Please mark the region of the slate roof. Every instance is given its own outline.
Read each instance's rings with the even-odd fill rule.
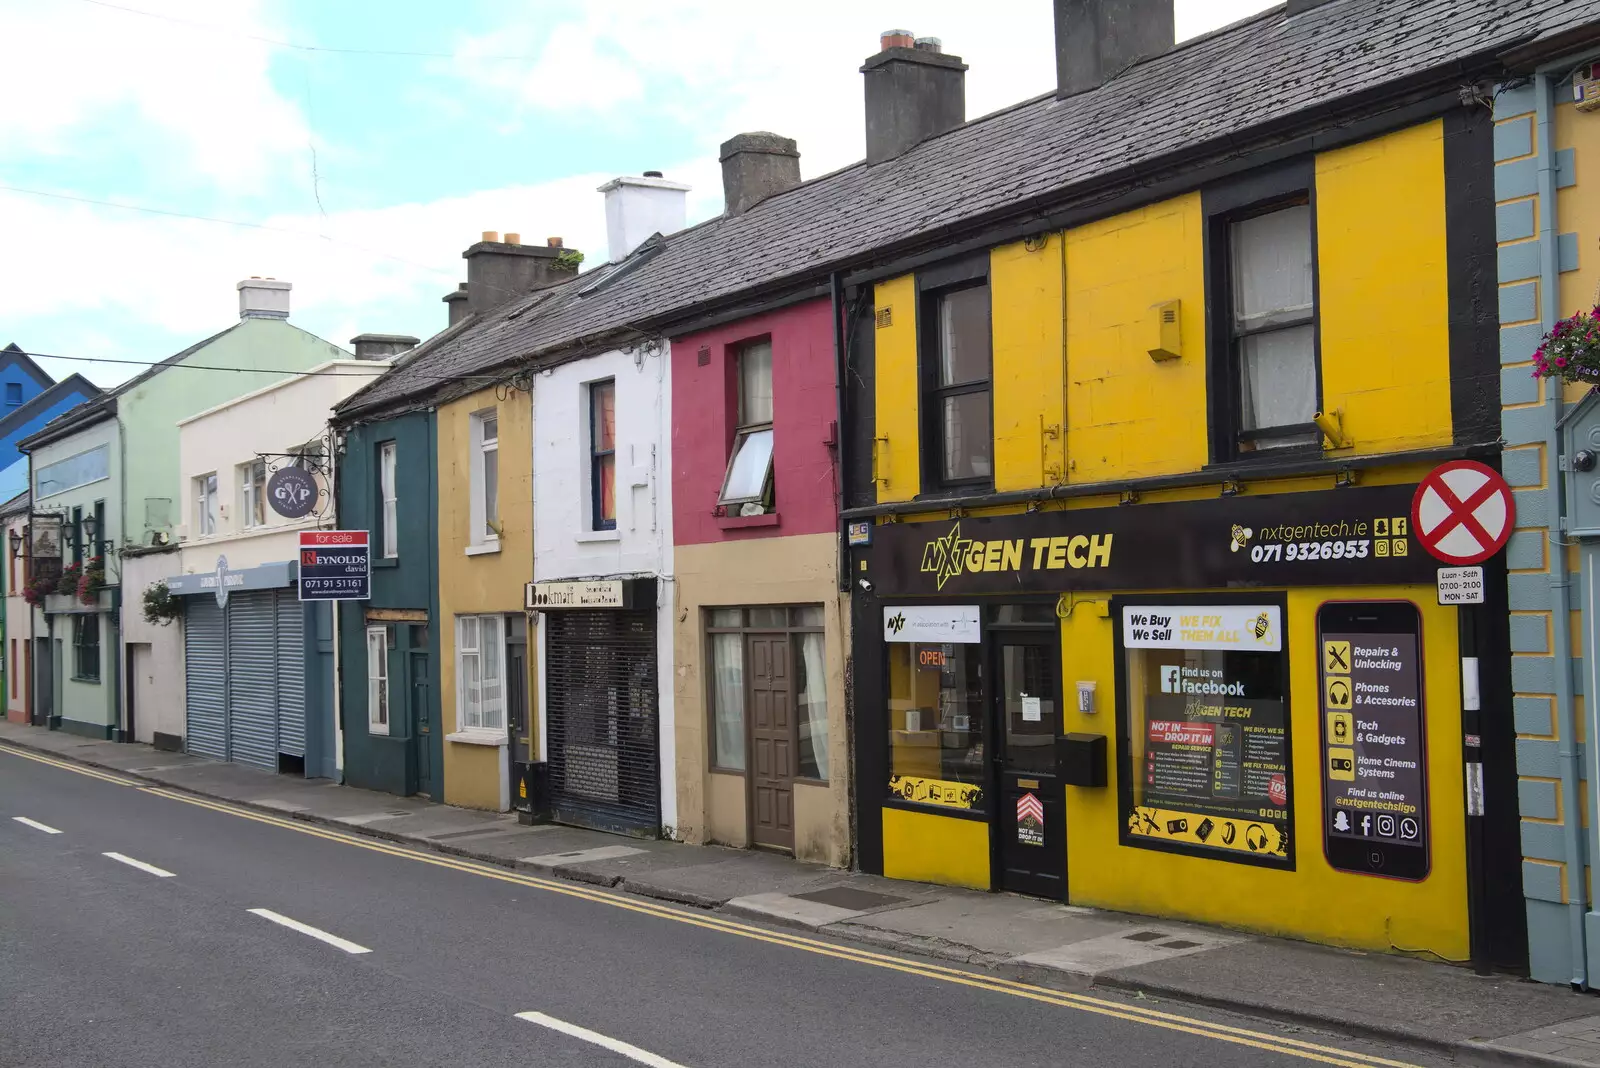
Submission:
[[[1247,135],[1304,121],[1372,91],[1397,90],[1414,77],[1430,71],[1436,80],[1494,69],[1493,57],[1507,49],[1600,20],[1600,0],[1333,0],[1292,17],[1280,6],[1136,65],[1097,89],[1062,100],[1046,95],[972,121],[873,168],[860,162],[772,197],[738,217],[720,217],[668,236],[658,256],[588,298],[577,293],[595,275],[506,304],[425,344],[410,361],[347,399],[338,410],[346,420],[458,396],[482,386],[450,380],[588,344],[628,325],[646,325],[748,292],[821,277],[828,270],[859,264],[872,255],[936,240],[945,232],[969,229],[1079,194],[1117,175],[1151,170],[1181,153],[1232,153]]]

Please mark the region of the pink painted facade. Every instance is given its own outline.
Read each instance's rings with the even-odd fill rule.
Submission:
[[[837,530],[837,475],[834,446],[837,416],[830,302],[824,298],[672,340],[672,438],[674,544],[687,545],[832,532]],[[751,517],[719,517],[715,512],[734,436],[737,407],[734,357],[740,345],[765,338],[772,340],[774,514]]]

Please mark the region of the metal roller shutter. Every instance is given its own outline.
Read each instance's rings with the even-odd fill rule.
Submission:
[[[305,687],[304,606],[297,598],[293,589],[277,590],[277,615],[276,646],[277,658],[276,685],[278,701],[278,753],[305,756]]]
[[[186,748],[188,752],[220,759],[227,759],[226,728],[226,640],[223,613],[212,596],[203,595],[183,598],[185,602]]]
[[[656,633],[654,611],[581,610],[547,612],[547,735],[553,806],[558,820],[605,829],[657,834],[660,827]]]
[[[227,659],[227,681],[229,740],[229,760],[277,770],[278,750],[277,713],[278,701],[275,597],[271,590],[230,595],[227,611],[228,652]]]

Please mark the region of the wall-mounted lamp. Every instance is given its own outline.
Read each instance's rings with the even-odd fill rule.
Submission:
[[[9,539],[11,554],[13,559],[21,555],[24,540],[23,533],[13,528],[9,533]]]
[[[89,558],[99,555],[97,551],[97,536],[100,532],[95,518],[92,514],[83,517],[81,523]]]

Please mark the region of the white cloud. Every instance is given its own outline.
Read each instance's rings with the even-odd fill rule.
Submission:
[[[234,194],[266,188],[288,166],[303,167],[309,132],[298,107],[275,91],[267,76],[275,49],[240,35],[269,36],[273,31],[255,0],[218,4],[202,0],[139,0],[140,8],[168,18],[155,18],[69,0],[0,0],[0,69],[5,70],[8,104],[0,110],[0,145],[10,160],[31,156],[79,156],[103,162],[115,147],[138,155],[144,166],[168,184],[185,185],[196,176],[224,184]],[[188,25],[190,21],[216,27],[219,32]]]

